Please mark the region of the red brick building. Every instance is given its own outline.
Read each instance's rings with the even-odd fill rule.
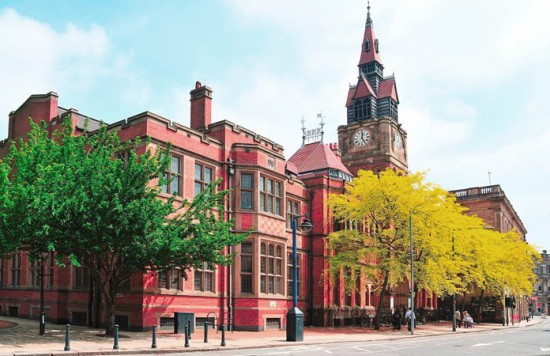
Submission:
[[[285,328],[287,311],[292,305],[292,250],[291,223],[293,216],[309,214],[315,228],[307,234],[298,233],[298,305],[305,315],[305,325],[325,325],[344,324],[374,308],[377,303],[372,283],[358,279],[354,292],[346,293],[342,281],[327,274],[325,237],[335,228],[327,203],[329,195],[343,192],[346,184],[359,169],[381,170],[387,168],[407,170],[407,135],[398,122],[398,96],[394,77],[384,77],[379,44],[368,12],[358,67],[359,72],[357,85],[350,87],[346,101],[347,123],[338,128],[339,144],[324,144],[320,130],[304,131],[304,145],[287,160],[282,146],[263,136],[232,122],[212,120],[212,89],[198,82],[191,92],[190,126],[145,112],[110,125],[124,140],[139,137],[151,137],[150,148],[163,147],[170,141],[173,146],[169,174],[175,178],[160,194],[192,199],[207,183],[221,177],[224,189],[232,189],[226,205],[228,218],[235,219],[235,232],[251,232],[247,241],[226,252],[238,254],[232,266],[190,271],[187,281],[171,271],[134,275],[117,295],[116,322],[124,329],[141,330],[171,322],[175,312],[193,313],[197,325],[209,318],[218,318],[216,323],[228,325],[235,330],[263,330],[267,328]],[[101,326],[103,322],[99,297],[92,286],[86,267],[57,268],[49,259],[46,266],[45,295],[46,319],[52,322]],[[0,259],[0,315],[37,318],[39,314],[39,268],[22,252]],[[98,128],[99,121],[58,105],[58,94],[51,92],[43,95],[32,95],[16,110],[9,115],[9,135],[0,148],[5,151],[11,141],[25,136],[29,130],[28,117],[46,122],[52,129],[70,114],[75,134]],[[431,309],[437,308],[437,298],[420,291],[416,305]],[[408,290],[395,287],[395,306],[407,304]]]
[[[456,197],[458,203],[468,208],[467,214],[478,216],[487,224],[487,228],[493,229],[505,233],[511,231],[517,231],[525,242],[527,231],[520,218],[505,193],[499,185],[489,185],[491,186],[475,187],[451,191]],[[480,298],[481,293],[479,291],[471,295],[467,296],[466,300],[468,307],[475,317],[475,320],[479,320],[480,301],[482,301],[481,319],[485,321],[491,321],[502,322],[505,315],[500,297],[491,296],[484,298]],[[513,296],[517,299],[516,308],[508,311],[508,321],[513,320],[517,322],[525,318],[528,312],[529,299],[528,296]]]

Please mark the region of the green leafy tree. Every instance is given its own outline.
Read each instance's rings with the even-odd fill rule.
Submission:
[[[164,174],[170,159],[169,147],[165,152],[148,141],[136,140],[122,143],[115,132],[110,132],[104,127],[90,134],[74,137],[69,120],[61,130],[49,135],[46,128],[34,125],[28,139],[13,146],[9,158],[13,187],[11,196],[18,207],[12,210],[14,214],[29,213],[13,229],[12,242],[38,253],[48,250],[56,252],[58,264],[67,260],[76,265],[84,264],[90,269],[92,279],[100,292],[107,317],[106,334],[112,334],[114,327],[117,289],[132,275],[150,270],[165,270],[179,267],[183,276],[188,270],[201,266],[205,262],[212,266],[231,264],[232,256],[223,252],[226,247],[240,243],[246,236],[231,233],[232,222],[224,220],[224,202],[228,191],[218,191],[219,181],[210,185],[191,201],[159,198],[159,184],[167,184]]]
[[[7,230],[9,223],[10,216],[9,213],[13,207],[13,203],[10,199],[9,193],[11,185],[9,178],[9,166],[2,161],[0,161],[0,256],[14,251],[17,247],[17,245],[13,245],[10,238],[11,232]]]

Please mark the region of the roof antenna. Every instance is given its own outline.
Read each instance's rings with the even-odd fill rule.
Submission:
[[[317,117],[321,119],[320,123],[321,133],[321,142],[323,142],[323,138],[324,134],[323,126],[325,125],[324,121],[324,117],[321,110],[321,113],[317,114]]]
[[[367,17],[366,26],[372,25],[372,20],[370,16],[370,0],[368,0],[367,13]]]
[[[302,116],[301,122],[302,124],[302,128],[301,128],[303,132],[303,136],[302,137],[303,140],[302,145],[303,147],[305,144],[306,135],[305,132],[306,130],[305,125],[305,120],[303,114]]]

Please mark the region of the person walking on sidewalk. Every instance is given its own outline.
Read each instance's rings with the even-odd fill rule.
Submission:
[[[456,310],[455,312],[455,316],[456,324],[460,329],[462,323],[460,310]]]
[[[400,331],[402,322],[401,321],[401,316],[398,310],[396,309],[393,314],[392,317],[393,330],[397,330]]]
[[[405,318],[407,322],[407,325],[408,331],[411,331],[411,324],[413,321],[411,320],[415,318],[414,317],[411,308],[409,307],[405,315]]]

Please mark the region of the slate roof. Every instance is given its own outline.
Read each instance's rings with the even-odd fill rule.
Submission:
[[[301,175],[305,173],[327,169],[334,169],[339,170],[351,176],[351,174],[341,161],[341,160],[330,148],[329,144],[325,144],[321,142],[317,142],[315,143],[311,143],[303,146],[288,159],[288,164],[294,164],[296,167],[299,174]]]
[[[378,98],[381,98],[390,97],[398,103],[399,103],[396,86],[395,80],[394,76],[384,80],[380,82],[379,92],[378,94]]]

